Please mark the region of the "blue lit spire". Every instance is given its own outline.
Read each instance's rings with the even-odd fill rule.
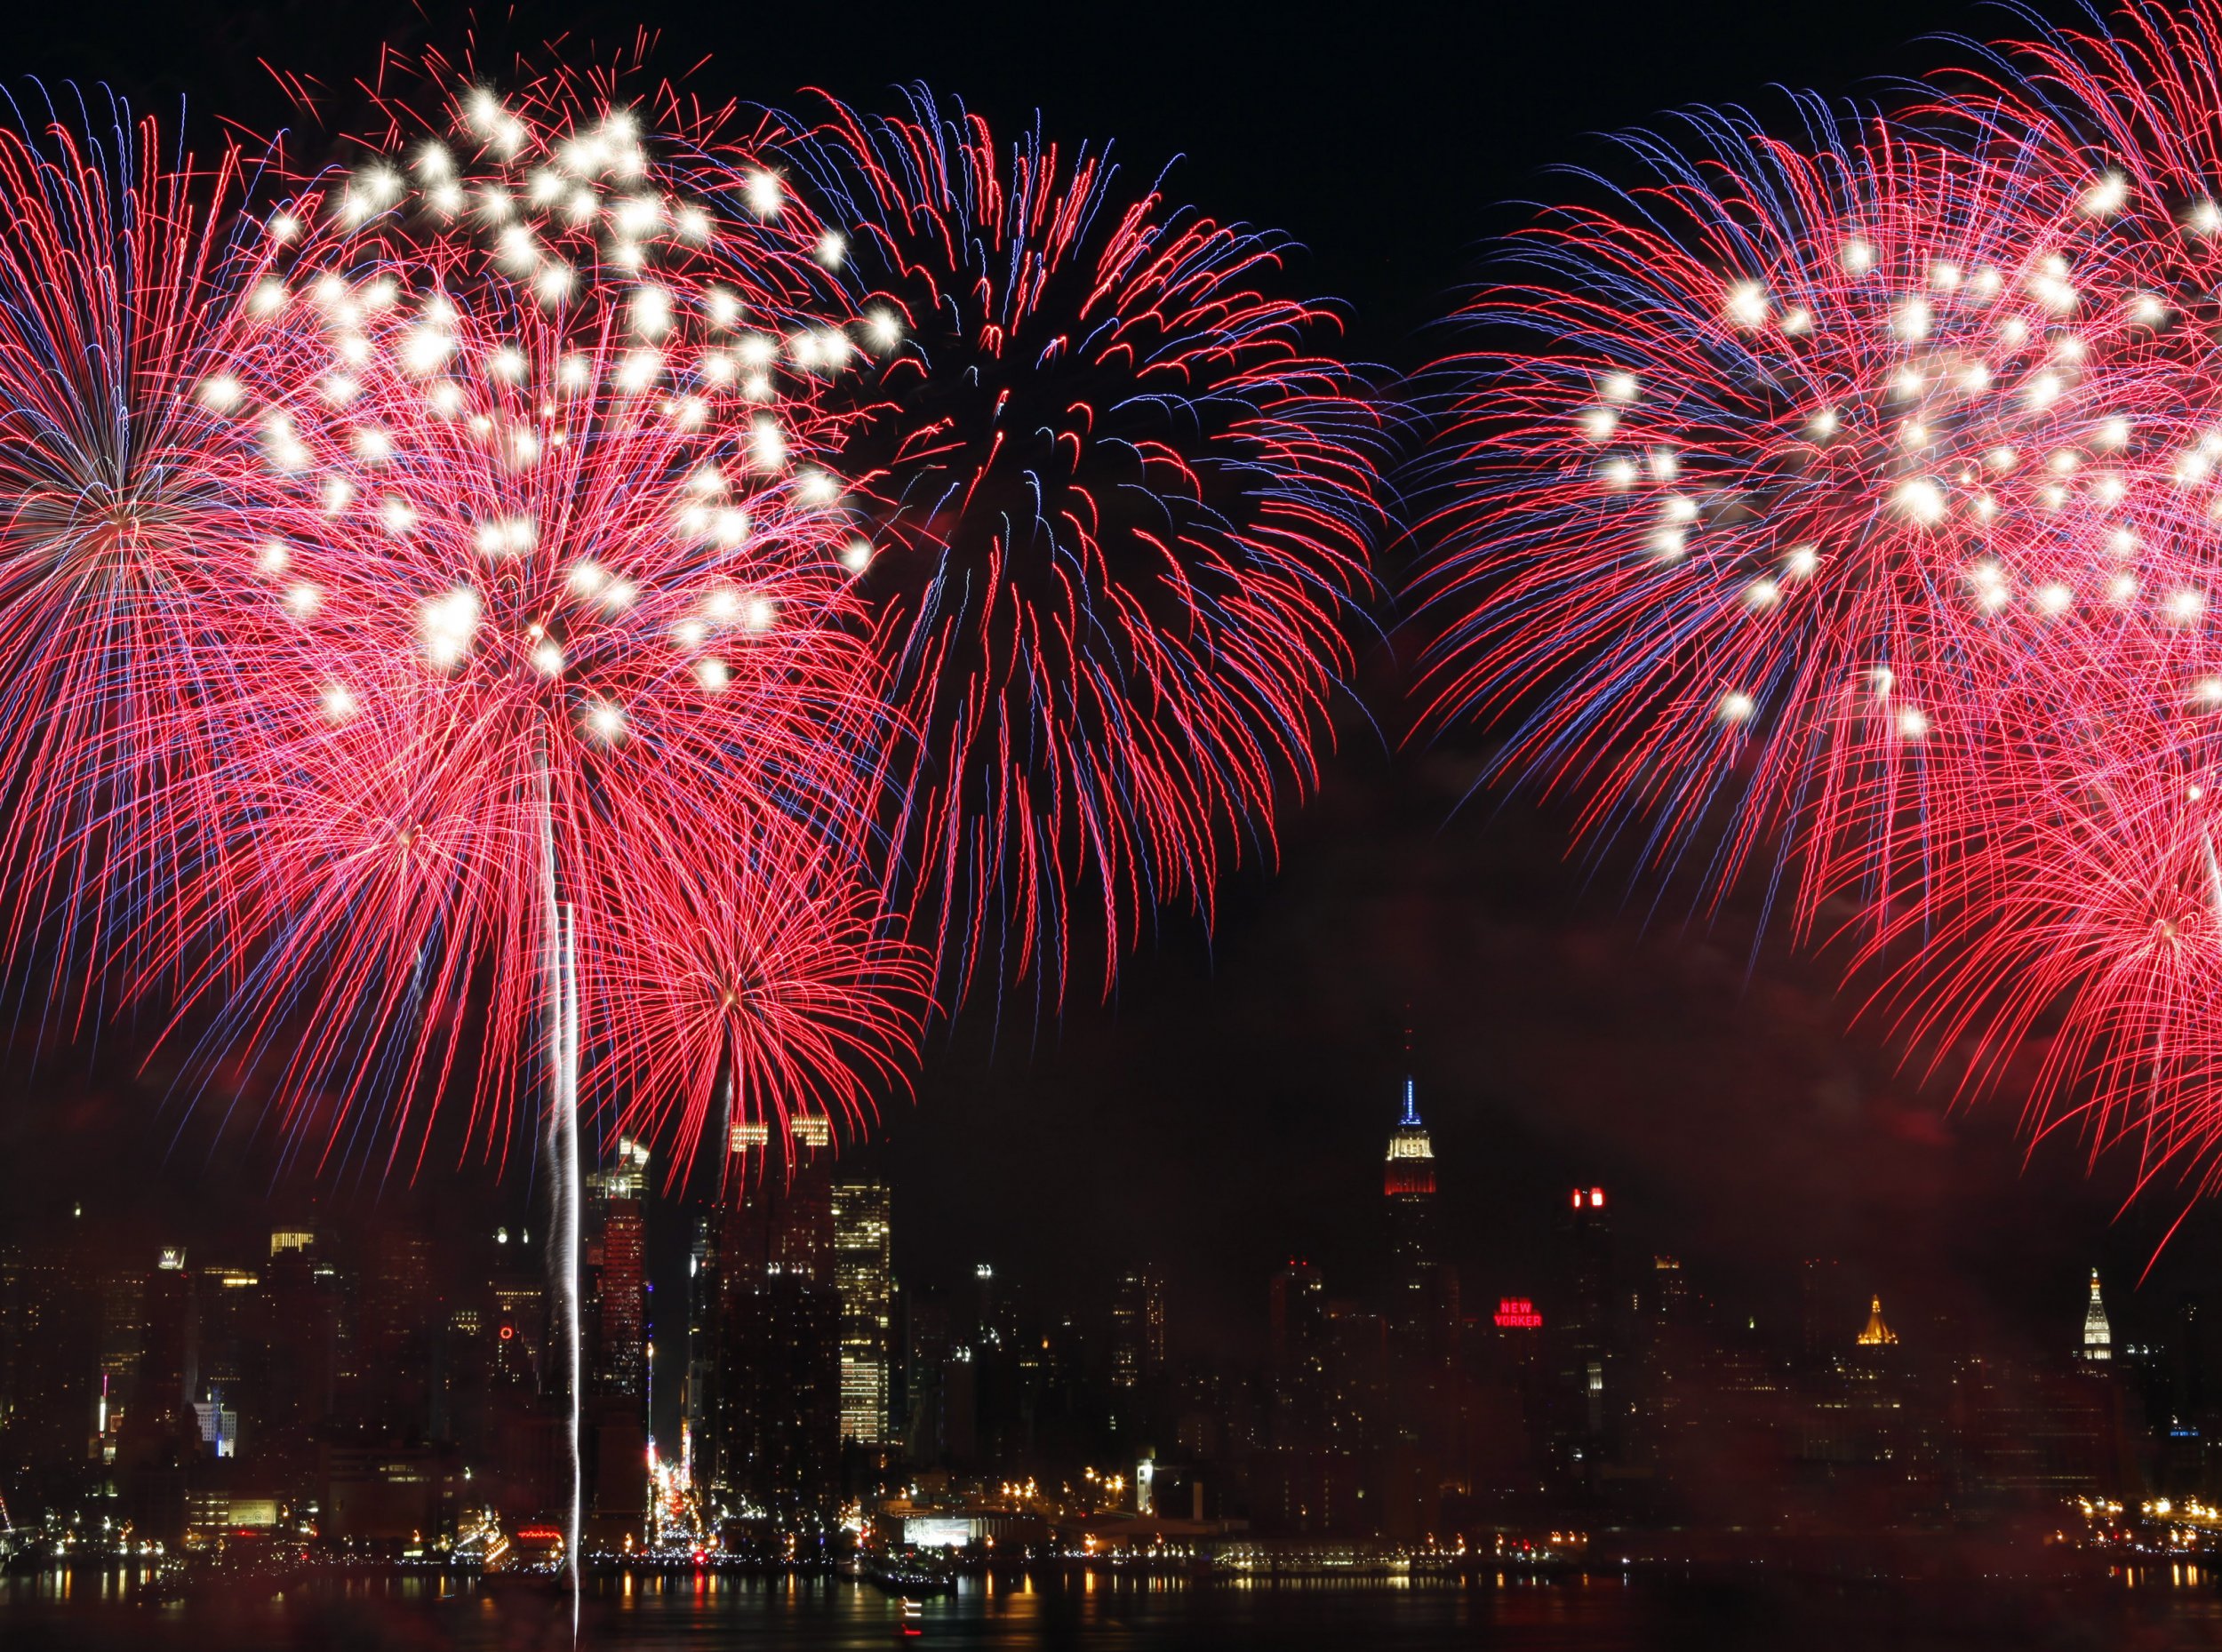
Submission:
[[[1404,1105],[1400,1125],[1406,1128],[1418,1128],[1422,1122],[1417,1112],[1414,1080],[1408,1074],[1404,1088]]]

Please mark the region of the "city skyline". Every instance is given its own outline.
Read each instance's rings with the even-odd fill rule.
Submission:
[[[1267,1332],[1230,1360],[1187,1336],[1166,1305],[1178,1259],[1044,1289],[1008,1282],[987,1262],[955,1280],[891,1273],[889,1241],[904,1225],[883,1177],[836,1161],[823,1120],[796,1119],[790,1174],[760,1127],[735,1127],[730,1149],[744,1192],[722,1208],[649,1203],[650,1151],[625,1139],[589,1173],[581,1259],[587,1305],[587,1545],[609,1552],[683,1538],[741,1551],[756,1528],[826,1535],[855,1510],[955,1542],[997,1520],[1083,1507],[1197,1538],[1330,1536],[1412,1544],[1482,1522],[1720,1518],[1786,1493],[1796,1520],[1924,1520],[1955,1508],[2044,1517],[2058,1495],[2196,1496],[2222,1452],[2220,1401],[2200,1296],[2109,1311],[2097,1267],[2042,1350],[1994,1344],[1978,1329],[1883,1305],[1888,1288],[1828,1257],[1800,1261],[1796,1321],[1769,1324],[1690,1271],[1601,1184],[1567,1188],[1547,1238],[1558,1279],[1518,1293],[1468,1292],[1437,1236],[1459,1167],[1441,1164],[1409,1073],[1380,1131],[1373,1268],[1291,1256],[1260,1285]],[[268,1249],[180,1231],[150,1255],[78,1208],[56,1227],[0,1245],[0,1427],[19,1500],[82,1482],[97,1511],[172,1544],[297,1518],[333,1541],[380,1543],[428,1528],[461,1542],[484,1507],[514,1535],[537,1530],[562,1494],[556,1439],[565,1384],[528,1230],[433,1231],[397,1210],[263,1223]],[[650,1233],[675,1224],[686,1234],[686,1275],[659,1300],[643,1266]]]
[[[1812,1224],[1763,1249],[1750,1244],[1731,1211],[1721,1230],[1691,1200],[1661,1196],[1635,1161],[1607,1143],[1588,1154],[1520,1136],[1521,1118],[1496,1096],[1463,1094],[1453,1081],[1427,1108],[1431,1136],[1450,1141],[1452,1184],[1473,1196],[1449,1202],[1445,1252],[1475,1278],[1478,1296],[1565,1289],[1564,1262],[1533,1240],[1565,1183],[1609,1177],[1619,1208],[1655,1228],[1684,1233],[1677,1246],[1779,1322],[1794,1313],[1795,1266],[1809,1251],[1848,1255],[1906,1309],[1951,1318],[1972,1310],[1993,1332],[2035,1345],[2064,1285],[2073,1289],[2096,1260],[2135,1302],[2149,1265],[2156,1300],[2198,1279],[2210,1249],[2197,1229],[2169,1239],[2167,1209],[2117,1218],[2069,1154],[2004,1186],[1986,1174],[1979,1209],[2004,1209],[2050,1225],[2047,1246],[1994,1244],[1995,1255],[1973,1252],[1978,1267],[1915,1259],[1920,1247],[1832,1243],[1828,1226]],[[1193,1260],[1168,1282],[1179,1320],[1208,1340],[1222,1324],[1256,1331],[1263,1312],[1247,1284],[1285,1250],[1343,1261],[1339,1270],[1376,1292],[1389,1277],[1369,1212],[1347,1194],[1374,1179],[1363,1159],[1368,1135],[1405,1105],[1402,1026],[1383,1025],[1371,1094],[1353,1097],[1336,1121],[1344,1152],[1306,1170],[1307,1185],[1260,1195],[1239,1178],[1226,1185],[1215,1222],[1177,1198],[1152,1207],[1155,1220],[1125,1225],[1116,1198],[1103,1204],[1100,1219],[1057,1236],[1065,1265],[1048,1264],[1029,1225],[1068,1207],[1071,1186],[1017,1167],[1037,1140],[1009,1145],[1011,1198],[983,1204],[963,1194],[935,1151],[931,1095],[891,1113],[888,1140],[847,1150],[843,1169],[883,1179],[914,1217],[895,1228],[895,1272],[954,1281],[985,1260],[1035,1288],[1075,1272],[1107,1280],[1186,1254]],[[220,1210],[265,1196],[252,1153],[196,1166],[152,1150],[136,1161],[124,1185],[102,1185],[116,1145],[96,1129],[72,1175],[65,1139],[14,1163],[22,1175],[0,1218],[13,1232],[73,1205],[132,1212],[154,1243],[164,1230],[150,1210],[208,1211],[205,1189],[220,1186]],[[536,1191],[521,1179],[432,1168],[417,1185],[320,1186],[305,1177],[280,1177],[267,1209],[302,1216],[324,1209],[356,1221],[387,1211],[438,1210],[452,1188],[500,1209],[503,1230],[524,1236],[544,1217]],[[657,1175],[643,1175],[641,1194],[660,1215],[643,1265],[662,1284],[680,1279],[687,1250],[675,1213],[684,1207]],[[991,1117],[1041,1138],[1062,1133],[1025,1109],[1025,1093],[1061,1059],[987,1056],[986,1071],[1020,1078]],[[1152,1174],[1140,1161],[1090,1176],[1131,1187]],[[1924,1147],[1952,1145],[1944,1131],[1988,1121],[1946,1118]],[[1204,1163],[1167,1162],[1159,1177],[1211,1174]],[[1508,1139],[1533,1155],[1515,1174],[1505,1163]],[[2061,1202],[2085,1213],[2079,1231],[2060,1228]],[[1982,1155],[1957,1149],[1962,1175]],[[1075,1067],[1085,1070],[1094,1052],[1074,1054]],[[978,1137],[958,1155],[978,1161]]]

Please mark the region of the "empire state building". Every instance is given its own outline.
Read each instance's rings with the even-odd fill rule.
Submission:
[[[1435,1169],[1431,1140],[1417,1112],[1413,1081],[1406,1079],[1403,1114],[1393,1129],[1387,1149],[1383,1187],[1389,1205],[1390,1299],[1387,1317],[1393,1330],[1417,1341],[1432,1341],[1432,1321],[1444,1314],[1440,1257],[1435,1228]],[[1448,1305],[1454,1311],[1456,1296],[1453,1286]]]
[[[1411,1079],[1404,1079],[1404,1113],[1389,1134],[1389,1161],[1382,1172],[1382,1191],[1389,1201],[1389,1334],[1405,1361],[1419,1370],[1446,1373],[1451,1364],[1458,1325],[1458,1271],[1443,1259],[1443,1247],[1435,1229],[1435,1145],[1427,1134]]]
[[[1383,1179],[1389,1219],[1389,1298],[1387,1315],[1392,1398],[1407,1447],[1435,1465],[1434,1473],[1416,1473],[1415,1478],[1439,1484],[1455,1433],[1454,1401],[1459,1301],[1457,1271],[1443,1259],[1437,1231],[1435,1162],[1431,1140],[1418,1113],[1413,1082],[1406,1079],[1403,1112],[1389,1137]],[[1420,1503],[1432,1506],[1433,1492],[1421,1492]],[[1398,1536],[1393,1512],[1390,1536]]]

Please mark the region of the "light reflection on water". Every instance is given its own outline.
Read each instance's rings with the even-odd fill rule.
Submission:
[[[2162,1565],[2131,1578],[2063,1586],[1990,1584],[1926,1586],[1671,1583],[1607,1574],[1544,1578],[1485,1576],[1471,1585],[1443,1579],[1233,1580],[1202,1587],[1178,1577],[1084,1573],[968,1580],[956,1594],[924,1602],[925,1632],[913,1650],[1056,1648],[1059,1652],[1645,1652],[1659,1646],[1843,1652],[1885,1644],[1900,1652],[1975,1647],[2210,1646],[2222,1642],[2222,1596],[2210,1570]],[[568,1601],[540,1584],[434,1576],[322,1577],[272,1594],[266,1584],[165,1600],[135,1573],[0,1576],[0,1647],[12,1652],[534,1652],[569,1645]],[[875,1587],[843,1579],[678,1573],[590,1579],[585,1642],[649,1652],[879,1652],[894,1646],[899,1605]]]

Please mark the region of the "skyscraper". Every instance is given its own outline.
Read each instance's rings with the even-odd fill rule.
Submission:
[[[1439,1316],[1443,1300],[1443,1267],[1438,1254],[1435,1230],[1436,1183],[1431,1140],[1417,1112],[1414,1081],[1405,1081],[1403,1112],[1389,1137],[1384,1178],[1390,1223],[1391,1298],[1388,1317],[1393,1327],[1424,1325]]]
[[[1272,1380],[1272,1433],[1275,1444],[1285,1449],[1323,1446],[1330,1432],[1331,1393],[1328,1367],[1331,1331],[1323,1280],[1310,1264],[1293,1259],[1272,1280],[1270,1299]]]
[[[1579,1433],[1594,1441],[1605,1432],[1611,1317],[1612,1235],[1604,1188],[1573,1189],[1570,1200],[1575,1293],[1569,1329],[1566,1377],[1573,1396]]]
[[[611,1161],[586,1176],[584,1227],[587,1321],[591,1338],[584,1409],[594,1433],[594,1472],[590,1527],[593,1541],[613,1547],[643,1534],[650,1492],[646,1467],[648,1428],[647,1294],[643,1201],[651,1156],[646,1145],[621,1137]]]
[[[1163,1376],[1165,1363],[1165,1313],[1163,1275],[1150,1266],[1126,1272],[1121,1278],[1113,1307],[1113,1385],[1127,1391],[1155,1381]]]
[[[432,1242],[428,1234],[404,1211],[386,1216],[372,1228],[357,1300],[356,1358],[344,1385],[352,1394],[352,1414],[360,1422],[420,1433],[429,1426],[431,1409],[432,1328],[438,1318],[438,1299],[432,1284]]]
[[[1851,1320],[1851,1305],[1845,1300],[1842,1270],[1835,1258],[1808,1257],[1802,1262],[1800,1273],[1800,1351],[1802,1361],[1810,1368],[1824,1368],[1838,1348],[1845,1324]]]
[[[2098,1271],[2095,1267],[2090,1271],[2088,1301],[2084,1318],[2080,1354],[2084,1361],[2095,1363],[2110,1361],[2113,1356],[2110,1322],[2103,1301]]]
[[[1401,1114],[1388,1137],[1383,1187],[1388,1210],[1389,1292],[1385,1320],[1387,1354],[1385,1445],[1387,1449],[1379,1512],[1389,1535],[1410,1538],[1434,1528],[1443,1488],[1459,1482],[1457,1360],[1461,1321],[1458,1274],[1442,1257],[1437,1225],[1437,1186],[1432,1142],[1417,1111],[1415,1084],[1406,1078]]]
[[[0,1479],[35,1462],[44,1468],[82,1461],[101,1421],[101,1297],[83,1277],[83,1236],[73,1223],[46,1233],[28,1247],[0,1249]]]
[[[768,1136],[735,1127],[731,1176],[742,1193],[727,1212],[718,1242],[718,1383],[711,1438],[713,1485],[731,1510],[804,1528],[830,1520],[839,1494],[841,1297],[837,1287],[828,1121],[819,1115],[791,1120],[791,1157],[769,1153]]]
[[[948,1305],[915,1290],[905,1290],[905,1442],[907,1457],[918,1466],[939,1466],[949,1461],[953,1442],[961,1433],[968,1441],[971,1434],[971,1417],[952,1417],[948,1409],[953,1397],[945,1379],[955,1354],[970,1351],[956,1339]]]
[[[887,1184],[877,1176],[858,1175],[836,1180],[832,1190],[835,1281],[840,1297],[840,1431],[842,1439],[869,1448],[887,1444],[891,1437],[891,1335],[892,1303],[891,1201]]]
[[[700,1467],[713,1419],[717,1355],[717,1306],[720,1274],[717,1249],[720,1225],[713,1217],[697,1218],[689,1255],[686,1362],[680,1405],[683,1471],[691,1486],[702,1484]]]
[[[585,1177],[587,1203],[585,1236],[590,1310],[595,1329],[589,1382],[594,1392],[600,1396],[645,1399],[647,1317],[643,1198],[651,1155],[646,1145],[621,1137],[611,1161]]]

